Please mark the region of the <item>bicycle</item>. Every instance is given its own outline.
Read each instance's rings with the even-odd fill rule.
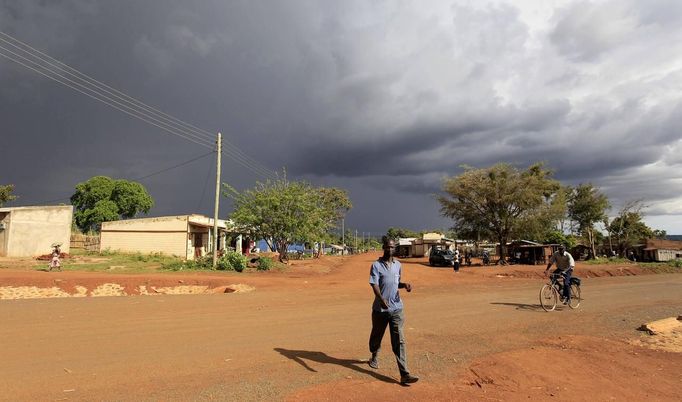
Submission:
[[[549,277],[549,282],[542,287],[540,291],[540,303],[544,311],[554,311],[561,296],[563,291],[563,273],[554,274],[553,272]],[[575,309],[579,307],[581,301],[580,278],[576,277],[572,277],[570,283],[571,298],[568,305],[571,309]]]

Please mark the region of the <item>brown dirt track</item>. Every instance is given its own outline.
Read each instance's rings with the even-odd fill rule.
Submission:
[[[422,381],[410,387],[400,387],[387,338],[384,342],[379,371],[366,366],[371,294],[367,281],[369,263],[376,255],[296,262],[287,272],[236,274],[174,274],[140,275],[34,272],[18,266],[0,270],[0,286],[61,286],[67,290],[79,285],[91,289],[103,283],[118,283],[130,290],[140,285],[204,284],[214,287],[240,283],[255,287],[256,291],[240,294],[0,300],[0,400],[460,400],[681,400],[682,354],[633,345],[649,336],[635,330],[641,323],[682,313],[682,274],[651,275],[636,266],[578,266],[576,274],[583,277],[584,302],[580,309],[545,313],[536,305],[542,267],[467,268],[455,275],[450,269],[428,267],[423,259],[404,260],[404,279],[416,287],[410,294],[402,293],[406,306],[406,333],[410,366]]]

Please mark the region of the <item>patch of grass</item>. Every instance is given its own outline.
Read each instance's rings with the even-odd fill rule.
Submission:
[[[665,262],[643,263],[639,264],[641,268],[657,273],[682,273],[682,260],[672,260]]]
[[[162,269],[175,271],[186,270],[214,270],[212,262],[212,256],[208,255],[195,260],[182,261],[178,261],[162,264]],[[218,270],[242,272],[247,267],[247,257],[236,252],[232,251],[222,256],[216,263],[216,269]]]
[[[154,272],[164,265],[182,261],[178,257],[170,256],[159,253],[146,254],[138,253],[119,253],[108,250],[102,253],[90,252],[79,250],[79,252],[71,255],[72,258],[66,258],[61,260],[62,270],[75,271],[100,272],[123,273],[137,273]],[[45,260],[44,264],[40,264],[35,268],[41,270],[48,266],[49,262]]]
[[[601,259],[582,261],[586,265],[634,265],[656,273],[678,273],[682,272],[682,260],[678,259],[665,262],[633,262],[624,258],[599,258]]]
[[[184,270],[213,270],[212,261],[212,256],[208,255],[194,260],[190,260],[184,261],[180,260],[167,262],[161,264],[161,268],[165,270],[179,271]]]
[[[601,258],[597,259],[593,259],[584,261],[581,262],[587,265],[603,265],[607,264],[612,265],[622,265],[633,264],[633,262],[625,258]]]

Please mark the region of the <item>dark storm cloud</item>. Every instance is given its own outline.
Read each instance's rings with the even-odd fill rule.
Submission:
[[[678,1],[568,1],[422,2],[248,2],[120,1],[116,2],[48,1],[0,1],[0,29],[161,110],[212,132],[221,130],[229,141],[274,170],[286,166],[288,174],[320,184],[348,188],[356,205],[347,222],[383,230],[386,226],[447,227],[432,196],[439,191],[442,177],[459,173],[463,164],[481,167],[504,161],[522,167],[545,160],[563,182],[574,184],[590,181],[604,188],[616,205],[634,196],[646,196],[657,213],[679,212],[682,185],[673,172],[680,163],[679,129],[682,118],[679,93],[682,71],[677,55],[682,51],[682,8]],[[136,178],[206,153],[208,149],[163,132],[0,58],[0,113],[3,147],[12,151],[0,160],[0,183],[14,183],[23,201],[51,200],[72,192],[75,184],[97,174]],[[143,182],[157,200],[154,215],[211,211],[210,157]],[[226,157],[223,180],[239,188],[249,187],[259,176]],[[395,200],[389,209],[380,205],[387,195]],[[229,213],[229,203],[224,203],[221,214]],[[661,185],[652,185],[657,174]]]
[[[333,175],[353,177],[387,173],[400,174],[424,174],[435,171],[454,171],[463,163],[495,162],[500,157],[499,153],[485,157],[486,148],[493,143],[502,143],[510,147],[525,149],[535,146],[537,133],[561,122],[571,109],[566,101],[555,101],[546,105],[530,107],[522,110],[514,107],[499,107],[468,118],[462,118],[451,126],[430,128],[428,122],[419,122],[408,130],[391,132],[381,135],[377,133],[351,138],[345,135],[328,138],[324,144],[301,144],[300,154],[308,156],[295,159],[289,166],[295,171],[304,174]]]

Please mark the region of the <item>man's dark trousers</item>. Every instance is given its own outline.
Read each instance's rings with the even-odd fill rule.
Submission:
[[[374,356],[380,349],[382,340],[387,326],[389,326],[392,349],[396,359],[401,376],[403,377],[408,375],[406,350],[403,332],[403,327],[404,317],[402,309],[394,312],[382,312],[372,311],[372,330],[370,335],[369,344],[370,351]]]
[[[570,290],[570,286],[573,269],[569,269],[566,271],[562,271],[558,269],[553,272],[557,275],[561,275],[563,278],[563,294],[562,296],[567,300],[565,301],[570,301],[571,297]]]

